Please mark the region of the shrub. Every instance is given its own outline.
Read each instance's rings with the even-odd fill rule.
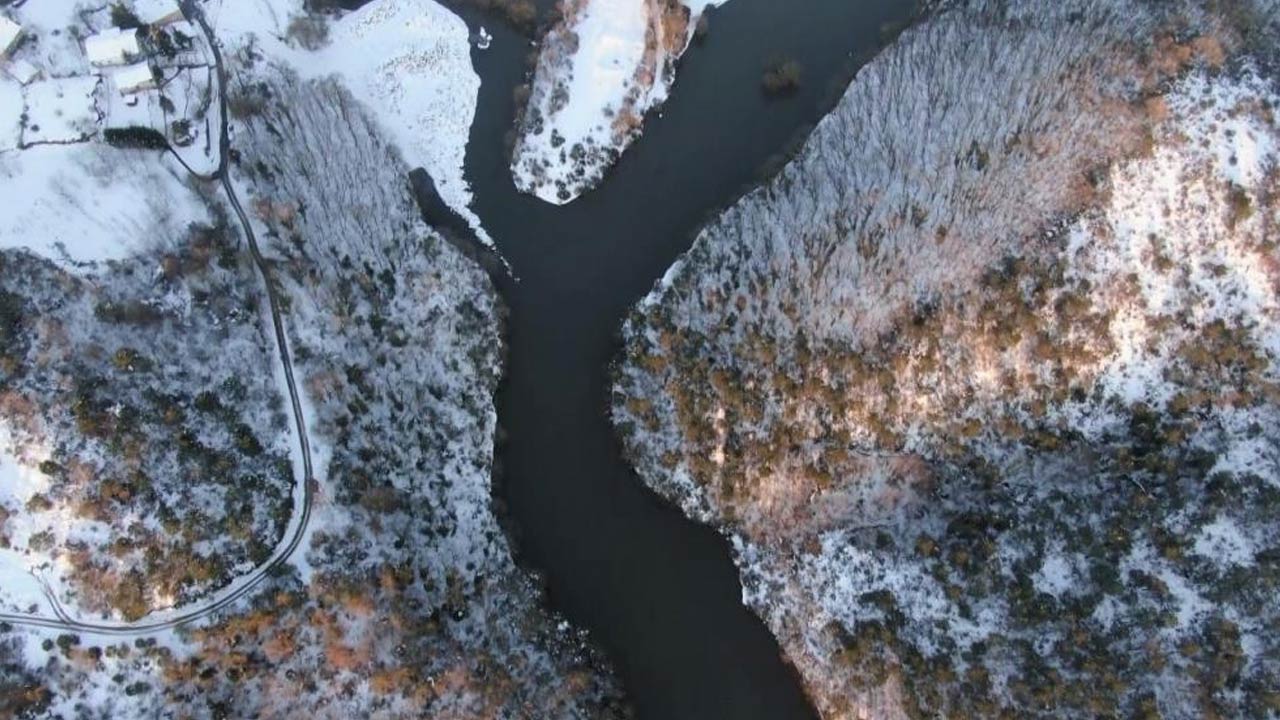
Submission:
[[[329,40],[329,28],[328,23],[324,16],[315,14],[299,15],[291,20],[287,29],[286,36],[289,41],[304,49],[312,51],[317,50],[328,44]]]
[[[519,29],[526,30],[532,29],[537,19],[537,7],[529,0],[499,0],[498,4],[502,6],[508,20]]]
[[[117,350],[113,357],[113,364],[118,371],[125,372],[145,372],[152,368],[152,362],[147,358],[139,353],[136,349],[125,347]]]
[[[150,325],[163,320],[163,314],[155,308],[143,302],[135,300],[130,300],[118,303],[109,301],[100,303],[95,306],[94,313],[97,319],[107,323],[137,325]]]
[[[1228,220],[1228,227],[1234,229],[1238,223],[1246,221],[1252,216],[1254,211],[1252,202],[1246,191],[1238,186],[1233,185],[1229,192],[1230,214]]]
[[[10,347],[16,344],[21,335],[24,324],[24,299],[20,296],[0,289],[0,347]]]
[[[112,5],[110,13],[111,17],[111,21],[114,26],[121,29],[134,29],[142,27],[143,24],[136,14],[127,6],[122,3],[116,3]]]
[[[766,68],[762,78],[762,85],[765,92],[771,95],[781,95],[793,93],[799,88],[802,71],[802,67],[799,62],[793,59],[778,59],[771,62]]]
[[[133,126],[122,128],[108,128],[102,131],[102,139],[106,140],[108,145],[119,148],[134,148],[144,150],[169,150],[169,142],[159,131],[146,127]]]

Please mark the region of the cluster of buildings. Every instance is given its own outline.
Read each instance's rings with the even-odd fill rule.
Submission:
[[[0,11],[0,152],[42,144],[84,142],[115,129],[146,127],[164,135],[172,146],[192,145],[206,124],[212,104],[212,65],[203,35],[186,19],[176,0],[120,0],[93,10],[83,10],[75,0],[21,0]],[[19,91],[23,99],[20,111],[8,100]]]

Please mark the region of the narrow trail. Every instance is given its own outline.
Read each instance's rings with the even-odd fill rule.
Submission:
[[[204,601],[177,611],[156,611],[150,615],[155,619],[134,621],[87,621],[74,617],[63,607],[46,581],[38,577],[54,616],[22,613],[0,613],[0,621],[14,625],[66,630],[121,637],[142,637],[201,620],[237,602],[253,591],[273,572],[287,563],[306,536],[314,504],[315,485],[312,458],[304,411],[295,380],[290,350],[280,311],[281,303],[268,263],[261,252],[250,219],[243,209],[230,177],[230,144],[226,96],[227,78],[220,46],[197,1],[186,0],[181,4],[184,13],[201,27],[215,60],[220,116],[220,163],[215,175],[242,228],[255,267],[261,277],[269,305],[269,312],[281,367],[288,391],[303,472],[295,481],[294,500],[302,507],[295,507],[283,539],[266,562],[217,591]]]

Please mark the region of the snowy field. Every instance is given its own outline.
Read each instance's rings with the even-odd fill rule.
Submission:
[[[645,113],[663,103],[669,94],[676,61],[691,41],[696,24],[703,11],[723,0],[688,0],[674,10],[675,15],[664,15],[663,4],[644,0],[584,0],[566,4],[564,23],[550,31],[544,43],[512,165],[516,186],[554,204],[565,204],[598,183],[612,162],[640,133]]]
[[[17,149],[21,141],[21,130],[23,107],[22,89],[18,83],[4,78],[0,78],[0,153]]]
[[[24,97],[25,112],[27,116],[22,139],[24,145],[49,144],[64,144],[80,142],[96,134],[98,117],[95,97],[100,81],[95,75],[66,78],[55,78],[33,82],[25,88]]]
[[[7,211],[0,220],[0,248],[23,248],[52,259],[65,267],[87,269],[103,262],[125,258],[144,248],[179,237],[191,222],[209,222],[210,214],[200,196],[186,183],[187,172],[169,156],[150,151],[122,150],[98,144],[36,146],[23,151],[0,154],[0,195],[6,198]]]

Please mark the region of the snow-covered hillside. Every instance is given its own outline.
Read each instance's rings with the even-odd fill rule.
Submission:
[[[262,328],[261,288],[212,185],[184,162],[200,164],[195,143],[168,153],[118,142],[117,102],[137,108],[160,96],[124,94],[114,82],[115,59],[97,46],[126,47],[117,60],[161,68],[175,89],[205,61],[195,42],[173,45],[181,24],[163,13],[150,29],[114,27],[129,14],[51,2],[25,4],[8,10],[22,34],[0,66],[19,115],[15,134],[0,152],[0,192],[7,200],[0,222],[0,298],[4,324],[0,379],[0,543],[0,601],[4,611],[32,609],[47,616],[46,587],[71,618],[133,620],[205,597],[258,564],[281,539],[294,485],[278,384],[261,370],[274,365],[274,347]],[[167,121],[191,124],[209,105],[185,106],[186,93],[166,89],[171,105],[166,122],[146,129],[163,139]]]
[[[21,481],[0,489],[0,567],[8,579],[31,570],[50,583],[63,606],[75,617],[136,619],[155,611],[193,602],[264,561],[281,538],[292,507],[293,470],[289,460],[291,438],[275,378],[261,369],[274,366],[274,347],[263,326],[261,289],[250,263],[236,252],[228,229],[207,225],[149,238],[152,246],[84,280],[28,253],[0,253],[0,296],[6,329],[0,385],[0,467]],[[48,615],[43,595],[7,581],[0,586],[5,611],[33,607]]]
[[[597,184],[616,159],[641,132],[644,115],[665,102],[676,74],[675,64],[691,42],[698,20],[706,9],[724,0],[573,0],[563,5],[564,19],[545,36],[527,105],[521,120],[511,168],[518,188],[551,203],[565,204]]]
[[[1269,530],[1280,521],[1280,260],[1273,235],[1280,213],[1276,79],[1235,54],[1271,20],[1276,7],[1262,2],[1218,16],[1193,5],[1017,2],[945,11],[910,31],[863,71],[793,164],[710,225],[627,323],[628,355],[618,370],[613,416],[645,481],[695,516],[719,525],[734,541],[748,604],[773,628],[825,717],[1133,715],[1263,717],[1276,711],[1279,551]]]
[[[304,707],[351,716],[520,716],[527,707],[546,717],[609,717],[616,690],[573,631],[538,607],[536,590],[516,566],[489,504],[495,418],[492,397],[501,371],[496,294],[482,271],[420,220],[395,147],[348,92],[334,80],[304,81],[285,68],[259,67],[248,90],[265,101],[243,124],[244,184],[269,255],[279,258],[280,280],[292,302],[287,325],[301,380],[314,405],[312,430],[328,457],[312,534],[298,578],[284,578],[248,612],[236,613],[193,635],[208,663],[231,637],[246,648],[285,646],[237,665],[245,683],[261,690],[246,695],[227,686],[210,689],[238,715],[275,714]],[[362,188],[360,213],[350,212],[350,188]],[[323,139],[349,132],[349,140],[334,148]],[[271,689],[288,685],[298,694],[286,700]],[[361,690],[350,695],[328,692],[349,683]],[[277,591],[292,596],[284,606],[271,600]]]
[[[356,11],[333,16],[309,13],[300,0],[251,0],[210,2],[209,15],[216,33],[229,43],[231,53],[246,49],[292,66],[302,77],[315,78],[338,75],[350,92],[373,112],[384,133],[394,141],[408,167],[426,169],[443,201],[470,224],[483,242],[492,242],[470,207],[472,193],[463,173],[466,146],[476,109],[480,79],[470,65],[471,37],[464,21],[433,0],[374,0]]]
[[[130,128],[124,143],[101,124],[103,116],[151,117],[99,62],[143,63],[157,72],[184,55],[187,40],[132,25],[164,1],[75,12],[72,3],[26,3],[19,9],[30,39],[18,52],[40,68],[17,95],[51,108],[49,123],[20,116],[13,146],[0,153],[0,176],[33,207],[0,217],[0,610],[10,622],[0,624],[0,715],[28,717],[613,717],[623,713],[613,677],[575,629],[541,608],[538,588],[518,569],[490,507],[496,385],[500,372],[499,301],[484,272],[422,222],[408,179],[409,162],[426,165],[444,194],[466,211],[460,167],[477,88],[462,22],[431,2],[374,2],[355,13],[314,14],[293,2],[202,2],[226,66],[231,143],[226,188],[152,144],[214,133],[210,147],[220,161],[218,83],[200,126]],[[212,610],[175,630],[130,625],[163,617],[174,606]],[[57,8],[80,35],[104,34],[106,51],[54,33]],[[295,428],[285,369],[297,377],[301,437]],[[277,348],[269,308],[278,302],[284,340]],[[152,43],[180,42],[173,55],[149,55]],[[110,618],[108,629],[67,623]],[[256,264],[249,237],[258,239],[265,261]],[[237,585],[249,573],[262,583]]]
[[[343,77],[352,93],[369,106],[384,123],[409,167],[422,167],[429,173],[443,201],[470,222],[484,241],[490,242],[470,208],[471,191],[463,177],[463,163],[480,84],[479,76],[471,69],[469,32],[462,20],[433,0],[374,2],[335,23],[328,48],[315,62],[298,65],[314,76],[332,72]]]

